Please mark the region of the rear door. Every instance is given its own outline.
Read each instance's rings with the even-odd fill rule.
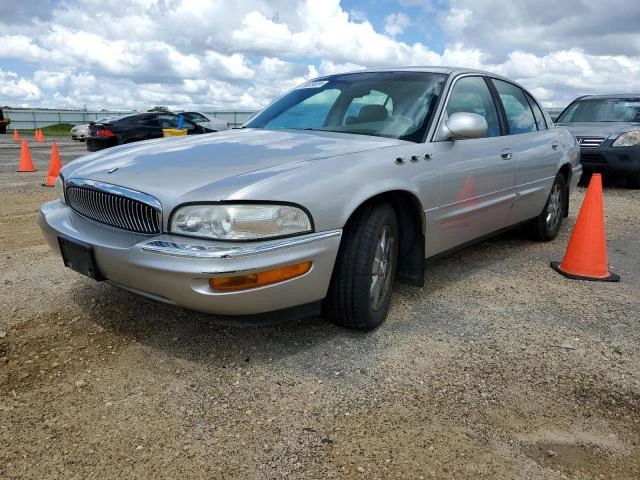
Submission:
[[[557,129],[549,129],[540,107],[530,95],[514,84],[498,79],[491,79],[501,103],[507,123],[509,144],[515,169],[516,179],[516,198],[507,223],[514,224],[530,219],[540,214],[545,204],[562,157],[560,133]]]
[[[467,75],[458,78],[454,81],[436,132],[449,115],[458,112],[476,113],[484,117],[488,125],[487,137],[475,139],[440,140],[436,137],[437,161],[441,177],[439,208],[427,212],[430,225],[427,241],[427,256],[432,255],[465,243],[505,227],[515,195],[515,167],[505,148],[504,126],[500,120],[497,107],[485,77],[480,75]]]

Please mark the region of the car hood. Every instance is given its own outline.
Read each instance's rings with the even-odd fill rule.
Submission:
[[[627,131],[640,129],[640,123],[634,122],[574,122],[570,123],[558,123],[555,125],[566,127],[574,136],[587,137],[591,136],[596,137],[605,137],[616,136]]]
[[[64,167],[61,173],[65,179],[83,178],[122,186],[155,196],[163,203],[171,204],[177,201],[222,200],[253,183],[257,182],[291,169],[303,168],[307,162],[409,143],[405,141],[379,137],[315,131],[305,132],[290,130],[238,129],[209,134],[167,138],[142,142],[115,147],[82,157]]]

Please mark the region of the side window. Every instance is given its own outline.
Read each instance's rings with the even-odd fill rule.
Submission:
[[[488,128],[486,137],[495,137],[500,136],[500,128],[498,116],[495,104],[483,77],[474,76],[472,77],[464,77],[456,82],[451,93],[445,110],[448,117],[454,113],[465,112],[474,113],[480,115],[486,119]]]
[[[537,123],[538,130],[544,130],[549,129],[541,109],[537,102],[527,93],[525,91],[525,94],[533,111],[536,123]]]
[[[388,94],[375,90],[371,90],[368,94],[361,97],[353,98],[346,111],[345,116],[344,124],[361,123],[375,121],[381,121],[393,115],[393,100]]]
[[[195,122],[204,122],[208,121],[208,119],[202,115],[198,113],[192,112],[194,113],[189,113],[187,118]]]
[[[521,134],[537,131],[536,123],[531,109],[522,90],[514,85],[500,80],[492,79],[503,105],[506,115],[510,134]]]
[[[164,128],[177,128],[179,119],[178,120],[178,116],[170,115],[160,115],[157,117],[161,127]]]
[[[264,126],[267,128],[295,128],[299,129],[310,128],[319,128],[324,122],[331,108],[340,94],[340,90],[336,89],[328,89],[320,92],[307,98],[303,101],[295,105],[274,118]]]
[[[146,117],[139,118],[137,121],[138,125],[149,127],[158,127],[159,125],[157,118],[154,116],[144,116]]]

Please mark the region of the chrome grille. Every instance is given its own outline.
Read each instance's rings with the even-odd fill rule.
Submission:
[[[135,199],[90,187],[70,185],[66,187],[65,193],[67,202],[72,209],[81,215],[101,223],[126,230],[144,234],[160,234],[160,211],[151,205]]]
[[[577,138],[581,148],[597,148],[605,141],[605,137],[591,137],[579,136],[575,138]]]

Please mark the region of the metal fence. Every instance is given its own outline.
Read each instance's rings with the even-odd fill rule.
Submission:
[[[64,123],[75,125],[85,124],[106,117],[119,116],[135,112],[131,111],[117,110],[88,111],[78,110],[54,110],[32,109],[3,109],[4,115],[10,117],[11,123],[9,126],[9,130],[15,129],[20,130],[30,130],[56,124]],[[202,110],[203,113],[228,122],[233,127],[239,126],[246,122],[254,112],[249,110]]]

